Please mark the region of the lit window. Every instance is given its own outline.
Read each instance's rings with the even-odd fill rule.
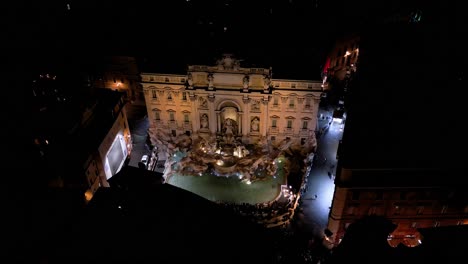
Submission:
[[[447,205],[443,205],[445,206],[442,206],[441,213],[443,214],[447,212],[448,205],[447,207]]]
[[[418,206],[416,211],[418,212],[415,212],[419,215],[423,214],[424,210],[424,206]]]

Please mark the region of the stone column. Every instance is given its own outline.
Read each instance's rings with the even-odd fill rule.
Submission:
[[[221,132],[221,119],[220,112],[221,111],[217,110],[214,112],[216,113],[217,125],[217,131],[218,133]]]
[[[239,128],[238,129],[240,130],[237,132],[241,135],[243,135],[242,122],[243,118],[242,117],[242,112],[238,112],[237,119],[238,117],[238,124]]]
[[[260,117],[260,132],[262,136],[267,136],[267,133],[269,125],[268,108],[269,97],[268,96],[264,96],[262,99],[262,111]]]
[[[200,117],[198,109],[197,100],[197,96],[193,93],[189,93],[189,98],[191,102],[192,115],[192,123],[191,121],[192,127],[192,131],[195,133],[197,133],[200,128]]]

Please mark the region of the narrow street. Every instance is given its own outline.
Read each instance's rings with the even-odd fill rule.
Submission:
[[[332,111],[320,110],[320,112],[326,118],[320,121],[322,126],[330,124],[328,129],[326,129],[318,139],[318,146],[315,160],[309,174],[306,191],[302,197],[302,212],[298,213],[295,223],[295,231],[311,235],[317,241],[323,238],[324,231],[327,226],[329,212],[334,192],[334,178],[337,160],[336,155],[339,143],[342,137],[343,129],[343,125],[337,122],[332,121]]]
[[[130,156],[130,160],[128,165],[134,167],[138,167],[138,163],[145,154],[150,155],[150,150],[146,142],[147,136],[147,132],[149,124],[147,114],[146,106],[142,105],[133,105],[129,104],[127,107],[127,114],[129,126],[132,137],[132,151]]]

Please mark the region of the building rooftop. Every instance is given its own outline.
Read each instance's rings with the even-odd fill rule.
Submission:
[[[82,263],[93,263],[97,261],[104,263],[155,263],[160,261],[169,262],[220,261],[229,263],[254,262],[264,263],[269,253],[265,235],[260,227],[216,204],[189,192],[171,185],[160,184],[146,184],[145,188],[129,188],[125,190],[113,187],[107,188],[100,188],[88,205],[85,212],[75,225],[66,242],[62,242],[58,254],[51,257],[53,263],[72,259],[78,260]]]
[[[394,179],[401,178],[400,184],[411,182],[415,179],[432,179],[436,182],[448,183],[447,179],[459,179],[468,164],[468,156],[463,154],[468,146],[468,142],[462,127],[462,113],[466,112],[463,96],[459,93],[466,83],[462,76],[456,77],[450,69],[440,65],[451,65],[455,62],[449,52],[461,49],[460,45],[452,45],[444,40],[447,36],[442,24],[433,17],[429,17],[421,23],[411,23],[399,22],[382,25],[378,32],[366,31],[361,35],[359,66],[355,77],[350,85],[345,104],[347,111],[347,118],[341,145],[338,151],[339,166],[353,170],[365,179],[385,175]],[[431,184],[422,180],[420,184]],[[440,51],[433,54],[433,50]]]

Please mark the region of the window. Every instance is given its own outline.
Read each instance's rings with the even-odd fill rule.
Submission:
[[[273,104],[273,106],[277,107],[279,105],[279,101],[278,103],[279,100],[278,97],[274,97]]]
[[[169,78],[166,77],[165,80],[165,82],[169,82]]]
[[[155,120],[160,120],[160,112],[159,111],[155,111]]]
[[[287,123],[287,128],[290,129],[292,128],[292,120],[288,120]]]
[[[156,90],[153,89],[152,92],[152,97],[153,99],[157,99],[157,95]]]
[[[424,210],[424,206],[417,206],[416,211],[417,214],[419,215],[423,214]]]
[[[190,119],[189,114],[184,114],[184,121],[185,123],[189,123],[190,121]]]
[[[169,92],[167,98],[168,101],[172,101],[172,94],[173,93]]]
[[[170,116],[170,121],[175,121],[174,112],[170,112],[169,114]]]
[[[276,138],[275,136],[271,136],[271,141],[274,142],[275,142]]]
[[[187,92],[182,92],[182,101],[187,101]]]
[[[308,128],[308,122],[307,121],[303,121],[303,127],[301,128],[306,129]]]
[[[311,108],[311,98],[306,98],[305,101],[305,108],[307,109]]]
[[[277,120],[276,119],[272,119],[272,127],[275,128],[277,127]]]
[[[306,140],[306,138],[301,138],[301,145],[304,145]]]
[[[172,136],[175,137],[176,137],[176,130],[171,130]]]
[[[441,214],[445,214],[447,211],[448,206],[446,205],[444,205],[443,207],[442,205]]]
[[[289,108],[294,108],[295,104],[294,105],[294,100],[292,97],[289,102]]]
[[[371,206],[368,213],[370,215],[376,215],[378,211],[378,207],[376,206]]]

